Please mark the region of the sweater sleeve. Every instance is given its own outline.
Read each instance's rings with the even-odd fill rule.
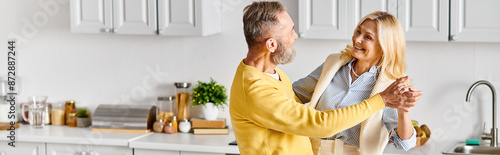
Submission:
[[[324,111],[318,111],[305,105],[298,103],[293,99],[288,97],[285,93],[278,88],[271,85],[259,85],[255,84],[250,84],[250,87],[246,88],[246,98],[247,118],[258,125],[286,133],[311,137],[319,137],[317,138],[327,137],[349,128],[361,122],[385,107],[382,99],[379,94],[375,95],[370,98],[359,103],[351,106],[339,109]]]

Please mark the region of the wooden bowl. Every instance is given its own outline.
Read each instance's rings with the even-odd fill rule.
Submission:
[[[416,145],[417,146],[421,146],[425,144],[428,140],[430,137],[424,137],[426,138],[418,137],[417,136]]]

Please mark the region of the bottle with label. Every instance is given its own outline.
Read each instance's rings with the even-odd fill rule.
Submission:
[[[69,114],[71,113],[75,113],[76,115],[75,111],[76,113],[75,101],[73,100],[68,100],[70,101],[66,101],[65,105],[65,109],[66,123],[67,124],[69,125],[68,120],[69,122]]]
[[[77,113],[69,113],[66,121],[68,127],[77,127]]]

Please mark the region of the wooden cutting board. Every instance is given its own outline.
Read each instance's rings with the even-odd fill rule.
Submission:
[[[11,127],[10,123],[0,123],[0,130],[6,130],[10,128]],[[15,126],[16,129],[20,127],[19,123],[16,123]]]

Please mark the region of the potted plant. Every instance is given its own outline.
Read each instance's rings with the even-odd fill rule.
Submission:
[[[223,85],[217,84],[217,82],[211,78],[209,83],[198,81],[197,85],[193,89],[193,95],[192,93],[193,102],[192,107],[198,105],[203,105],[202,111],[206,120],[214,120],[217,118],[218,112],[218,108],[224,108],[227,104],[227,91],[225,87]]]
[[[90,120],[89,115],[87,111],[87,109],[79,109],[77,113],[77,127],[86,127],[90,126]]]

